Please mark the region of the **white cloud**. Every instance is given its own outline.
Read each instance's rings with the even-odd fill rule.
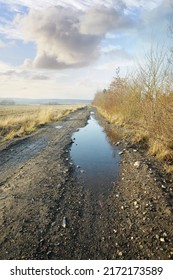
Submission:
[[[117,10],[113,8],[109,8],[104,6],[98,5],[100,6],[94,6],[88,10],[82,18],[81,21],[80,29],[81,33],[85,34],[100,35],[104,35],[108,32],[115,30],[118,30],[127,29],[132,27],[132,21],[126,17],[122,11]]]
[[[159,6],[162,2],[163,0],[152,0],[148,1],[144,0],[69,0],[39,0],[8,0],[8,2],[5,0],[0,0],[0,3],[8,4],[10,8],[16,10],[18,5],[27,7],[30,9],[44,9],[49,7],[52,6],[60,5],[66,7],[73,7],[81,10],[85,10],[90,7],[94,5],[103,5],[107,7],[113,7],[117,8],[118,7],[122,8],[122,5],[126,5],[129,8],[135,7],[139,8],[142,7],[146,9],[151,9],[154,7]],[[164,0],[164,3],[166,1],[171,1],[169,0]]]
[[[13,67],[9,64],[5,63],[1,61],[0,62],[0,72],[5,71],[11,70],[12,68]]]
[[[121,73],[125,74],[128,68],[133,69],[134,67],[134,62],[131,60],[129,60],[124,57],[125,58],[119,57],[120,58],[116,57],[118,58],[111,61],[112,62],[107,62],[103,64],[101,64],[94,68],[98,69],[96,70],[107,71],[112,71],[113,76],[115,73],[116,68],[119,67],[120,67],[121,71]]]
[[[19,67],[16,68],[6,64],[0,63],[0,81],[1,95],[4,93],[9,96],[30,97],[85,98],[92,97],[93,93],[99,88],[104,88],[114,75],[116,67],[120,66],[121,72],[126,73],[126,67],[132,67],[133,63],[131,54],[133,53],[141,59],[144,53],[150,46],[151,41],[147,38],[150,36],[155,40],[155,36],[161,33],[167,36],[164,32],[159,32],[168,19],[169,12],[172,13],[172,8],[167,6],[170,0],[153,0],[149,1],[143,0],[33,0],[0,0],[0,3],[4,3],[6,8],[9,8],[10,16],[5,18],[7,13],[0,12],[0,31],[9,38],[16,38],[34,43],[36,47],[36,54],[33,60],[25,59],[25,68]],[[9,56],[21,55],[18,48],[14,48],[14,53],[11,55],[12,48],[8,48]],[[20,41],[16,41],[16,44],[20,44],[23,57],[26,53]],[[34,53],[30,53],[29,47],[32,45],[28,43],[27,52],[29,57],[33,57]],[[96,61],[100,54],[100,59],[90,67],[80,68]],[[0,45],[4,47],[4,42],[0,40]],[[150,35],[155,27],[157,31]],[[57,69],[64,69],[64,71],[53,71]],[[5,40],[6,47],[10,40]],[[17,19],[11,20],[18,14]],[[135,21],[134,27],[131,20]],[[37,68],[47,68],[47,70]],[[106,45],[111,42],[112,45]]]
[[[113,30],[118,30],[122,28],[127,28],[132,27],[131,21],[125,16],[114,9],[105,7],[100,5],[87,10],[85,13],[68,7],[57,6],[55,7],[49,7],[48,9],[40,11],[30,10],[29,14],[20,16],[22,15],[17,16],[14,23],[16,24],[18,30],[22,33],[23,38],[27,41],[33,41],[37,47],[37,53],[34,61],[28,60],[25,61],[24,65],[28,67],[56,69],[77,68],[88,65],[97,59],[98,59],[100,53],[99,51],[101,43],[107,32]]]
[[[7,81],[8,84],[9,80],[16,80],[21,81],[21,80],[25,81],[32,80],[50,80],[51,78],[53,79],[56,77],[53,77],[52,73],[46,73],[43,71],[39,71],[24,70],[23,67],[14,67],[8,64],[4,63],[0,61],[0,77]],[[56,78],[57,80],[57,77]]]
[[[119,45],[115,46],[116,45],[109,45],[107,46],[102,48],[102,52],[105,56],[109,56],[110,58],[115,60],[116,59],[118,61],[122,61],[123,63],[124,65],[124,63],[128,65],[128,64],[132,62],[134,58],[129,52],[124,49]]]
[[[119,37],[117,34],[113,33],[107,33],[105,37],[107,39],[115,39]]]
[[[157,24],[164,21],[169,21],[172,17],[173,6],[172,8],[170,0],[164,0],[160,5],[154,6],[153,6],[152,10],[148,11],[147,11],[144,9],[141,13],[142,21],[143,19],[145,23],[149,25],[149,24],[151,25],[152,23],[152,26],[157,23]]]
[[[38,12],[31,10],[28,15],[24,16],[19,16],[15,21],[23,33],[24,39],[26,40],[35,42],[37,46],[37,54],[34,61],[26,61],[24,65],[32,66],[38,68],[45,68],[56,69],[73,68],[80,67],[84,66],[88,64],[92,61],[98,58],[98,46],[101,39],[102,38],[94,36],[81,34],[78,29],[80,15],[78,11],[74,10],[74,11],[69,8],[66,8],[59,6],[55,7],[51,7],[46,10]]]
[[[12,46],[14,46],[16,43],[14,40],[12,41],[5,42],[1,40],[0,41],[0,48],[4,48]]]
[[[7,2],[6,0],[0,0],[0,3],[8,4],[9,5],[11,9],[16,9],[16,6],[24,6],[30,9],[36,9],[36,10],[40,9],[44,9],[49,7],[54,6],[60,5],[66,7],[72,7],[80,10],[84,10],[93,5],[94,4],[101,4],[110,5],[112,1],[106,0],[83,0],[57,0],[59,1],[55,0],[8,0],[8,3]]]
[[[5,48],[7,45],[4,41],[0,40],[0,48]]]
[[[116,1],[108,0],[66,0],[58,0],[60,1],[54,0],[8,0],[8,2],[9,6],[14,7],[16,7],[16,5],[24,6],[29,8],[32,9],[44,9],[49,7],[52,6],[60,5],[66,7],[73,7],[79,9],[84,10],[93,5],[104,4],[105,6],[109,6],[113,4]],[[0,3],[8,4],[6,0],[0,0]],[[119,0],[117,1],[120,2]]]

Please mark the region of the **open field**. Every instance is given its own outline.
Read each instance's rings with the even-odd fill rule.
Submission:
[[[11,139],[29,134],[35,131],[39,127],[43,125],[52,121],[56,121],[74,111],[79,108],[85,107],[82,105],[50,105],[46,106],[42,105],[22,106],[0,106],[0,140],[2,141]]]

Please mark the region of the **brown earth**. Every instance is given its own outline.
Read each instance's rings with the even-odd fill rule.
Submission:
[[[80,181],[76,172],[76,167],[71,161],[69,151],[72,143],[71,136],[80,127],[86,124],[90,109],[86,108],[72,113],[67,117],[56,123],[44,127],[29,137],[9,142],[0,146],[0,259],[173,259],[173,177],[162,172],[162,165],[147,155],[145,150],[141,145],[136,146],[126,139],[120,140],[115,136],[123,133],[98,116],[99,120],[109,135],[113,135],[113,142],[122,150],[119,180],[115,182],[108,195],[102,194],[96,198]],[[62,129],[57,129],[54,125],[62,125]]]

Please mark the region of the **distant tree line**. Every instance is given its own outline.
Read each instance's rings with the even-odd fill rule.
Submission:
[[[0,105],[15,105],[15,101],[13,100],[8,99],[4,99],[0,101]]]

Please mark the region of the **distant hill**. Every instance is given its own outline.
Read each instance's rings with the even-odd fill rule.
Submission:
[[[5,102],[8,105],[15,105],[13,104],[20,105],[32,105],[36,104],[43,105],[48,105],[65,104],[90,104],[91,102],[91,100],[73,99],[37,99],[13,98],[0,98],[0,105],[5,105]]]
[[[0,105],[15,105],[15,101],[10,99],[0,99]]]

